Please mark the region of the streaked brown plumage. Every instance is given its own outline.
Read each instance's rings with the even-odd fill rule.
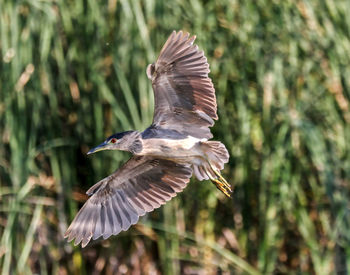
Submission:
[[[64,235],[70,241],[75,239],[75,246],[82,242],[83,247],[87,245],[91,239],[96,239],[102,236],[105,239],[127,229],[138,221],[139,217],[159,207],[184,189],[193,172],[198,180],[210,179],[222,192],[229,196],[232,191],[230,186],[220,173],[229,158],[228,152],[223,144],[217,141],[208,141],[212,136],[209,127],[213,126],[214,122],[217,118],[217,107],[214,88],[211,80],[208,76],[209,66],[202,51],[198,51],[198,47],[193,44],[195,36],[190,38],[188,34],[174,31],[164,45],[156,62],[147,67],[147,76],[152,82],[155,98],[155,107],[152,125],[143,132],[131,131],[116,134],[106,139],[104,143],[89,151],[89,154],[102,150],[122,150],[131,152],[134,156],[113,174],[97,183],[88,190],[87,194],[91,196],[78,213]]]

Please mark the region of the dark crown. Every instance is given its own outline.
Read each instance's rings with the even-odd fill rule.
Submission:
[[[131,134],[131,133],[135,131],[126,131],[124,132],[114,134],[107,138],[107,141],[111,140],[113,138],[120,139],[127,135]]]

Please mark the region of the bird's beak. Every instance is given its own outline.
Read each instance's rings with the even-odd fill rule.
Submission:
[[[96,147],[91,149],[91,150],[87,152],[87,155],[100,151],[108,149],[107,144],[108,146],[108,144],[104,142],[104,143],[101,144],[97,146]]]

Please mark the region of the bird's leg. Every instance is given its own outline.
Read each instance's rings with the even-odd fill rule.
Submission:
[[[227,197],[231,197],[232,189],[230,185],[228,183],[222,176],[219,171],[218,171],[209,163],[211,167],[212,171],[214,171],[214,172],[218,178],[219,179],[214,178],[210,172],[205,167],[205,171],[211,181],[215,184],[218,189],[224,193]]]
[[[233,192],[231,185],[227,182],[225,178],[221,175],[220,171],[218,171],[215,167],[214,168],[210,162],[209,163],[209,164],[211,168],[216,175],[225,187],[226,188],[231,192]]]
[[[232,191],[224,186],[221,181],[217,180],[218,179],[211,178],[211,181],[215,184],[218,189],[224,193],[227,197],[231,198],[231,194],[229,194],[233,192]]]

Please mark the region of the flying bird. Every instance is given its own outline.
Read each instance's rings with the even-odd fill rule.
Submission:
[[[64,237],[71,241],[75,238],[75,246],[81,242],[83,248],[91,241],[101,237],[106,239],[128,229],[131,225],[136,224],[140,217],[164,204],[184,189],[193,173],[198,180],[211,180],[226,196],[230,197],[232,189],[228,182],[223,178],[220,172],[229,159],[229,155],[225,146],[220,141],[209,141],[213,136],[209,128],[214,125],[214,120],[218,119],[215,91],[212,81],[208,76],[209,66],[203,52],[198,50],[198,46],[193,44],[195,36],[190,37],[188,33],[173,31],[163,47],[156,62],[147,66],[147,77],[151,80],[155,99],[154,115],[152,125],[142,132],[130,131],[115,134],[109,137],[100,145],[90,150],[88,154],[104,150],[119,150],[131,152],[133,156],[120,168],[115,172],[92,186],[87,192],[90,197],[78,213],[67,230]]]

